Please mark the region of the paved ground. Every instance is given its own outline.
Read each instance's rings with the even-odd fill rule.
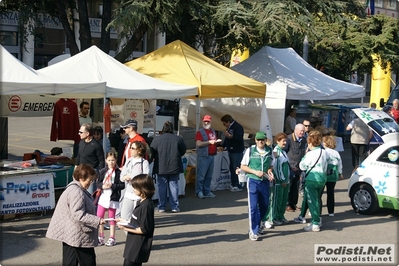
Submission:
[[[148,265],[289,265],[293,264],[309,265],[314,263],[314,244],[395,244],[395,262],[388,265],[398,265],[398,211],[383,211],[371,216],[358,215],[352,210],[347,193],[348,179],[337,182],[336,189],[336,217],[323,216],[323,231],[311,233],[302,231],[303,225],[292,223],[293,218],[299,213],[287,213],[286,218],[290,220],[290,224],[269,229],[260,241],[254,242],[248,239],[248,226],[246,192],[215,191],[216,199],[196,199],[192,184],[186,186],[186,195],[180,198],[181,212],[177,214],[167,213],[156,213],[156,228],[153,248]],[[61,243],[44,238],[51,215],[51,211],[44,216],[32,214],[1,222],[1,244],[0,265],[61,265]],[[50,150],[54,143],[46,142],[49,135],[43,127],[44,120],[36,121],[29,120],[29,125],[37,125],[40,129],[20,130],[26,120],[10,119],[10,152],[21,153],[17,146],[30,148],[26,152],[39,147]],[[96,247],[97,261],[99,265],[122,265],[125,236],[123,232],[117,231],[117,245],[113,247]],[[345,143],[345,151],[341,154],[344,164],[344,175],[347,179],[351,174],[349,144]],[[325,205],[322,212],[326,212]]]

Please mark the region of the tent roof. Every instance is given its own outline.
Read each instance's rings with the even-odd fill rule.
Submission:
[[[177,40],[168,44],[161,48],[134,60],[126,63],[126,65],[142,73],[161,80],[183,84],[191,84],[199,87],[199,99],[211,98],[232,97],[264,98],[266,89],[265,84],[258,82],[221,65],[197,51],[181,41]]]
[[[362,86],[338,80],[329,76],[314,68],[303,59],[291,48],[280,49],[266,46],[246,60],[231,68],[242,74],[269,85],[277,81],[287,84],[287,99],[304,100],[327,100],[353,98],[360,98],[364,96],[364,90]]]
[[[172,99],[189,96],[197,95],[199,89],[194,85],[179,85],[155,79],[140,73],[124,65],[105,53],[95,46],[93,46],[76,55],[55,64],[42,69],[38,71],[62,81],[79,81],[96,82],[101,81],[106,82],[106,97],[145,99]],[[88,97],[94,98],[95,94],[91,93]],[[103,93],[100,97],[104,97]]]
[[[39,94],[54,94],[58,95],[67,92],[72,92],[85,90],[96,90],[105,91],[105,86],[104,82],[66,82],[60,82],[51,77],[37,71],[23,63],[7,51],[4,47],[0,45],[0,95],[11,95],[18,94],[16,95]]]

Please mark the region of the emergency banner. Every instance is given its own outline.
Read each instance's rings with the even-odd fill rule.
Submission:
[[[42,174],[37,174],[14,176],[0,176],[0,215],[9,214],[14,214],[36,212],[51,210],[55,207],[55,199],[53,173],[40,173]]]
[[[0,108],[1,110],[0,114],[4,117],[33,117],[52,116],[55,103],[59,98],[47,96],[33,95],[1,95],[1,104]]]

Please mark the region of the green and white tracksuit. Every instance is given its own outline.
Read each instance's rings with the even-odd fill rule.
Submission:
[[[286,207],[286,204],[290,187],[290,171],[289,160],[287,154],[281,147],[277,146],[273,149],[275,157],[273,170],[275,179],[274,190],[272,194],[272,215],[273,219],[280,220],[285,219],[284,215]]]
[[[327,170],[328,164],[330,160],[330,156],[327,151],[323,149],[319,146],[314,148],[303,156],[299,166],[301,170],[306,172],[307,174],[305,181],[304,195],[303,200],[302,207],[304,207],[307,203],[312,216],[312,222],[314,225],[318,225],[320,221],[320,194],[326,183],[327,179]]]
[[[327,151],[330,156],[330,160],[328,164],[327,177],[326,187],[327,193],[327,207],[329,215],[334,213],[335,203],[335,198],[334,191],[335,185],[339,178],[339,177],[342,173],[342,161],[340,155],[336,150],[329,148],[325,148],[326,152]],[[321,200],[322,194],[320,196],[320,202],[322,202]]]

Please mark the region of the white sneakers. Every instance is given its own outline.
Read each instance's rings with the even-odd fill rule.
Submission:
[[[304,217],[300,216],[294,218],[294,222],[305,224],[306,223],[306,219]]]
[[[275,228],[274,227],[274,225],[268,221],[267,221],[264,223],[264,227],[267,229]]]
[[[249,239],[252,241],[256,241],[260,238],[257,237],[259,236],[254,234],[250,232],[249,233]]]
[[[238,192],[242,191],[242,189],[238,187],[233,187],[229,190],[232,192]]]
[[[304,230],[308,232],[318,232],[320,231],[320,227],[319,225],[309,224],[308,226],[304,227]]]

